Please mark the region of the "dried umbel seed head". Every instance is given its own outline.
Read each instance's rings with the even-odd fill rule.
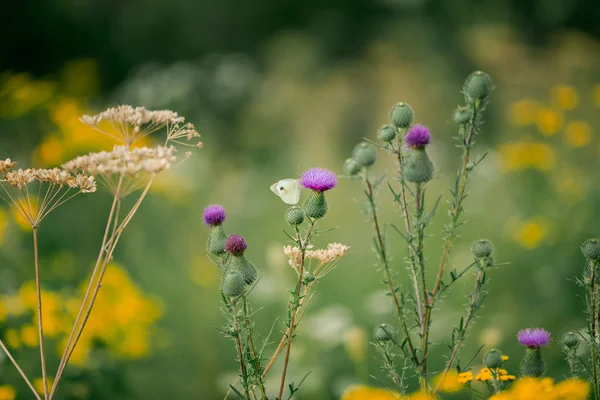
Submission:
[[[373,332],[373,336],[376,341],[383,342],[391,341],[395,340],[396,332],[394,328],[388,324],[380,324],[375,327]]]
[[[463,89],[464,93],[471,98],[476,99],[484,99],[489,97],[494,88],[493,83],[489,75],[481,71],[477,71],[470,74],[465,81]]]
[[[600,260],[600,239],[594,238],[586,240],[582,245],[581,249],[583,256],[588,260],[596,261]]]
[[[580,338],[578,334],[574,332],[567,332],[560,341],[569,349],[574,349],[578,346],[580,342]]]
[[[298,206],[294,206],[289,208],[288,208],[285,213],[285,219],[287,223],[293,226],[301,225],[304,220],[304,213],[301,208],[297,207]]]
[[[479,239],[473,243],[472,248],[471,248],[474,256],[479,259],[482,258],[491,256],[493,249],[492,243],[486,239]]]
[[[453,119],[456,123],[461,124],[465,124],[470,121],[470,120],[472,116],[472,112],[470,108],[464,107],[459,107],[454,111],[453,115]]]
[[[495,369],[500,368],[503,364],[502,354],[500,351],[496,350],[492,350],[488,352],[487,352],[484,357],[484,362],[487,367],[491,369]]]
[[[344,172],[349,176],[353,176],[359,173],[361,168],[359,164],[353,159],[352,158],[348,158],[344,163],[343,168]]]
[[[380,128],[379,129],[377,135],[379,139],[380,140],[384,142],[392,142],[396,137],[398,132],[396,128],[394,126],[390,125],[385,125]]]
[[[0,173],[4,174],[5,173],[10,170],[14,169],[17,163],[10,160],[12,159],[8,158],[4,160],[0,160]]]
[[[406,129],[411,126],[413,121],[414,115],[412,108],[408,104],[404,103],[398,103],[391,109],[390,114],[390,124],[398,128]]]
[[[245,240],[242,236],[235,234],[228,237],[224,247],[227,252],[236,255],[242,255],[247,248],[247,244]]]
[[[228,297],[236,297],[240,295],[244,292],[246,285],[242,274],[237,271],[228,271],[223,274],[221,289],[224,295]]]
[[[368,167],[372,166],[375,162],[377,157],[376,151],[373,146],[364,142],[359,144],[354,148],[352,157],[360,167]]]
[[[205,224],[209,227],[222,224],[226,218],[226,212],[223,206],[216,204],[211,204],[204,209],[203,214],[203,220]]]

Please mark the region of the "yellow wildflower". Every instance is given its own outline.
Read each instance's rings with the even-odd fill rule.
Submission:
[[[43,378],[39,377],[39,378],[34,379],[33,384],[34,387],[39,394],[43,395],[44,393],[44,383]],[[47,376],[46,381],[46,382],[48,390],[52,387],[53,383],[53,378]]]
[[[450,370],[442,380],[443,373],[439,373],[433,380],[433,387],[439,387],[439,392],[454,393],[460,391],[462,388],[462,386],[458,379],[459,373],[455,370]]]
[[[474,379],[480,381],[487,381],[492,379],[493,378],[492,373],[489,368],[482,368],[479,374],[476,375]]]
[[[500,368],[496,370],[497,373],[501,375],[508,375],[508,373],[506,369],[502,369]]]
[[[517,378],[513,375],[502,375],[498,378],[502,381],[509,381],[514,380]]]
[[[38,344],[38,335],[37,328],[33,325],[28,324],[21,327],[21,331],[20,336],[22,342],[25,346],[32,347],[36,347]]]
[[[565,132],[565,141],[567,145],[575,148],[587,146],[591,141],[592,137],[592,130],[590,124],[584,121],[574,121],[569,123],[566,127]]]
[[[508,143],[499,146],[498,151],[502,160],[502,165],[507,171],[524,170],[530,168],[534,168],[543,171],[548,171],[555,165],[555,157],[554,150],[548,144],[541,142],[536,142],[529,140],[524,141],[520,141]]]
[[[567,85],[557,85],[552,88],[551,93],[551,97],[553,102],[559,107],[564,110],[572,110],[577,107],[579,102],[578,98],[578,94],[574,87]]]
[[[563,118],[561,114],[557,111],[551,108],[546,108],[539,109],[537,114],[536,121],[538,129],[542,134],[549,136],[556,134],[562,126],[563,122]]]
[[[457,382],[463,384],[469,382],[473,380],[473,375],[472,371],[466,371],[468,372],[463,372],[459,374],[458,373]]]
[[[501,358],[502,361],[506,361],[509,360],[509,356],[505,355],[502,355]]]
[[[403,400],[438,400],[436,399],[438,398],[431,394],[420,392],[416,392],[414,393],[409,395],[401,398]]]
[[[350,358],[357,364],[358,364],[364,361],[366,357],[368,338],[365,330],[359,327],[354,327],[349,329],[344,336],[344,346],[347,353]]]
[[[587,399],[590,392],[590,386],[589,382],[577,379],[568,379],[561,382],[556,385],[554,391],[554,395],[556,400],[580,400]]]
[[[513,239],[522,246],[528,249],[533,249],[541,245],[541,244],[548,235],[548,224],[545,219],[538,217],[517,223],[512,228],[512,232],[511,234]]]
[[[539,108],[539,104],[533,99],[526,98],[515,102],[510,105],[509,110],[509,119],[514,125],[519,126],[525,126],[533,124],[536,122],[537,113]]]
[[[379,388],[375,388],[364,386],[352,386],[345,391],[342,396],[340,400],[397,400],[401,398],[397,392],[390,391],[383,389]]]
[[[19,334],[15,329],[11,328],[10,328],[6,330],[5,335],[5,340],[8,346],[14,349],[21,347],[21,342]]]
[[[14,400],[16,397],[16,392],[14,388],[10,385],[1,385],[0,388],[0,400]]]

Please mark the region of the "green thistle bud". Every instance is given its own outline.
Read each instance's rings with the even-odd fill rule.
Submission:
[[[405,129],[410,127],[413,121],[414,115],[412,108],[408,104],[404,103],[398,103],[391,109],[390,114],[390,124],[397,128],[401,128]]]
[[[391,142],[394,140],[398,133],[397,128],[391,125],[385,125],[379,129],[377,135],[380,140],[384,142]]]
[[[245,283],[242,274],[236,271],[228,271],[224,273],[222,280],[221,289],[224,295],[228,297],[236,297],[242,294],[245,289]]]
[[[395,340],[396,333],[393,327],[387,324],[380,324],[375,327],[373,332],[373,336],[376,341],[383,342],[391,341]]]
[[[431,180],[434,175],[434,167],[426,152],[424,147],[420,148],[412,148],[404,161],[403,172],[403,176],[407,181],[415,183],[425,183]]]
[[[250,263],[244,255],[239,255],[231,254],[225,265],[225,269],[226,273],[237,273],[241,275],[243,279],[246,284],[252,284],[256,280],[257,276],[257,271],[255,267]]]
[[[492,244],[489,240],[485,239],[481,239],[474,242],[471,249],[474,255],[478,259],[491,256],[493,248]]]
[[[561,341],[566,347],[570,349],[574,349],[579,345],[580,341],[580,336],[573,332],[567,332],[563,337]]]
[[[464,93],[468,96],[473,99],[483,99],[488,98],[491,93],[493,89],[493,83],[489,75],[481,71],[477,71],[470,74],[465,81],[463,89]]]
[[[304,213],[301,208],[297,207],[298,206],[294,206],[289,208],[288,208],[285,213],[285,219],[287,223],[293,226],[301,225],[304,220]]]
[[[324,217],[328,210],[328,206],[323,192],[316,191],[312,191],[308,198],[306,200],[304,204],[304,210],[306,215],[311,218],[318,219]]]
[[[344,171],[347,175],[352,176],[356,175],[360,171],[361,167],[353,158],[349,158],[344,162],[343,169]]]
[[[224,248],[227,238],[223,227],[220,223],[219,225],[215,225],[210,228],[210,232],[207,244],[207,248],[209,252],[216,256],[221,256],[226,253]]]
[[[527,347],[525,350],[525,354],[521,362],[520,367],[521,377],[535,377],[539,378],[543,376],[545,371],[545,364],[539,347]]]
[[[484,362],[487,367],[491,369],[495,369],[499,368],[503,365],[502,354],[500,351],[496,350],[492,350],[488,352],[487,352],[484,357]]]
[[[374,147],[367,143],[363,142],[358,144],[353,151],[353,158],[360,167],[367,167],[371,166],[375,163],[377,155]]]
[[[472,116],[472,111],[470,108],[464,107],[459,107],[454,111],[453,115],[453,119],[456,123],[460,124],[464,124],[470,121],[470,120]]]
[[[581,249],[583,255],[587,260],[591,260],[596,261],[600,259],[600,239],[593,238],[587,240],[582,244]]]

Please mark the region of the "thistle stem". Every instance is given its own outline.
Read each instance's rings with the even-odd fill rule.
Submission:
[[[267,396],[262,377],[262,373],[260,365],[260,361],[257,357],[257,353],[252,334],[252,328],[248,319],[249,318],[244,318],[244,326],[247,332],[248,342],[251,354],[253,361],[255,372],[257,374],[258,382],[259,389],[261,393],[261,399],[266,400]],[[242,297],[243,301],[244,315],[247,315],[247,307],[246,296]]]
[[[423,221],[424,205],[424,189],[423,184],[417,183],[415,194],[415,215],[414,222],[417,232],[417,256],[421,290],[422,288],[423,301],[425,305],[429,305],[426,282],[424,256],[423,250],[424,246],[424,233],[425,225]],[[421,392],[428,392],[427,364],[429,320],[427,316],[431,315],[428,308],[426,310],[426,317],[424,321],[421,325],[421,337],[422,341],[421,345],[422,353],[420,380]]]
[[[46,363],[44,349],[43,327],[42,312],[42,301],[40,283],[39,261],[38,244],[38,226],[33,226],[32,229],[33,235],[34,253],[35,275],[37,302],[38,332],[42,374],[44,395],[44,399],[48,400],[48,391],[47,378]]]
[[[235,332],[235,336],[236,348],[238,355],[241,376],[243,380],[244,393],[247,400],[250,400],[250,394],[248,389],[247,378],[245,367],[244,358],[243,359],[244,354],[241,341],[237,314],[236,303],[235,299],[231,297],[231,302],[233,321],[233,328]]]
[[[598,377],[598,354],[597,356],[598,339],[596,310],[597,302],[597,290],[595,285],[597,264],[596,262],[590,262],[591,272],[591,279],[589,291],[590,301],[590,338],[591,346],[590,344],[591,352],[592,364],[594,396],[595,399],[600,399],[600,391]]]

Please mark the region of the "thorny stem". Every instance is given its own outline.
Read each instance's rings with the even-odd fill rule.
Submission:
[[[33,393],[35,395],[36,399],[41,400],[41,399],[36,390],[24,372],[18,364],[1,339],[0,340],[0,346],[5,353],[9,359],[13,364],[19,373]]]
[[[390,358],[388,353],[384,350],[382,353],[385,365],[390,375],[394,381],[400,393],[404,393],[404,388],[401,381],[396,372],[396,370]]]
[[[425,275],[425,267],[423,250],[424,244],[424,231],[425,227],[423,222],[424,204],[424,189],[422,184],[416,183],[415,200],[415,222],[417,230],[417,256],[421,281],[420,283],[422,291],[424,304],[426,305],[426,316],[430,315],[428,307],[429,303]],[[427,374],[427,361],[428,335],[429,327],[427,323],[421,324],[421,341],[422,357],[420,381],[421,387],[421,391],[428,391]],[[426,317],[425,322],[428,321]]]
[[[282,399],[286,378],[287,369],[289,362],[292,340],[295,328],[296,311],[299,307],[298,299],[302,290],[303,278],[303,274],[305,266],[305,255],[314,228],[317,220],[311,219],[311,223],[304,242],[298,232],[297,241],[301,251],[301,264],[299,270],[298,282],[294,294],[294,304],[290,304],[291,308],[294,308],[291,313],[289,328],[289,332],[287,335],[287,345],[284,357],[284,361],[278,396],[278,400]]]
[[[48,399],[47,374],[46,367],[46,363],[44,351],[43,325],[42,316],[42,303],[40,283],[39,261],[38,246],[38,226],[32,226],[33,235],[34,253],[35,275],[37,298],[37,306],[38,328],[39,343],[43,384],[44,392],[44,399]]]
[[[236,348],[237,349],[241,376],[244,382],[244,386],[245,396],[247,400],[250,400],[250,396],[247,383],[247,377],[245,369],[244,357],[243,359],[244,354],[240,337],[235,299],[231,298],[232,313],[233,319],[233,328],[235,332],[235,336]]]
[[[477,309],[478,309],[477,304],[484,283],[485,271],[485,267],[479,263],[479,271],[476,277],[468,308],[469,310],[463,325],[463,329],[456,341],[438,383],[434,389],[433,394],[437,393],[440,388],[441,383],[444,381],[457,355],[463,340]]]
[[[366,171],[364,173],[364,181],[367,188],[367,197],[370,203],[370,208],[372,213],[372,217],[377,238],[379,250],[379,256],[384,268],[385,276],[389,286],[391,295],[395,306],[397,315],[399,319],[404,336],[405,335],[413,363],[417,366],[419,365],[419,361],[416,355],[404,314],[404,308],[399,301],[390,270],[385,243],[384,243],[379,224],[374,198],[373,188]]]
[[[257,375],[261,373],[260,365],[260,361],[257,357],[257,354],[252,334],[252,331],[249,320],[246,317],[244,320],[244,326],[247,332],[249,345],[251,354],[253,360],[255,372]],[[263,400],[267,398],[266,392],[263,381],[262,377],[258,375],[258,384]],[[247,305],[245,296],[241,299],[243,299],[244,314],[246,315],[246,307]]]
[[[594,398],[596,399],[600,399],[600,391],[598,379],[598,369],[597,346],[598,346],[596,316],[597,294],[597,290],[595,286],[597,263],[595,262],[590,262],[591,272],[591,278],[589,294],[590,298],[590,335],[593,378]]]

